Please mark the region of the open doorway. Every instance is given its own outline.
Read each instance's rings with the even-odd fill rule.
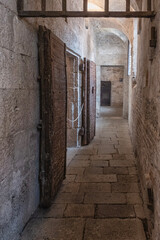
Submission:
[[[110,115],[122,117],[123,107],[124,84],[123,82],[124,76],[124,66],[120,66],[114,65],[116,66],[101,66],[101,84],[100,103],[101,107],[100,109],[100,113],[101,117],[106,116],[110,116]]]
[[[111,81],[101,81],[101,106],[111,106]]]
[[[82,86],[81,81],[81,74],[79,71],[80,58],[77,54],[72,51],[68,49],[66,51],[66,63],[67,83],[67,148],[73,148],[81,146],[81,137],[79,133],[82,124],[81,109],[82,102],[81,97],[81,91]]]

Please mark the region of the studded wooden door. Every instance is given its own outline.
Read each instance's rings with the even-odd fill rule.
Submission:
[[[49,207],[59,188],[65,176],[66,162],[66,120],[67,106],[66,102],[67,98],[66,71],[65,44],[58,38],[49,30],[44,27],[40,26],[39,33],[39,58],[40,78],[40,82],[41,116],[41,136],[40,159],[40,198],[41,206],[45,207]]]
[[[87,140],[88,144],[91,142],[95,135],[96,123],[96,64],[93,62],[88,60],[87,63],[87,83],[88,93],[87,102],[88,108],[87,106],[88,111],[87,122],[87,130],[88,128]]]

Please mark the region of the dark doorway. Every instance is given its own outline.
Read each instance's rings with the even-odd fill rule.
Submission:
[[[110,106],[111,104],[111,81],[101,81],[101,106]]]

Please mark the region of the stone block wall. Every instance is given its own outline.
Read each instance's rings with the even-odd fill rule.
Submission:
[[[39,84],[37,80],[38,74],[38,61],[37,32],[39,23],[44,25],[50,29],[72,49],[83,57],[85,56],[94,60],[94,55],[91,49],[85,54],[85,49],[89,46],[93,47],[94,43],[87,43],[87,38],[92,35],[91,30],[85,30],[85,19],[69,19],[66,23],[64,19],[44,19],[24,20],[17,17],[17,0],[0,0],[0,68],[1,72],[0,81],[0,191],[1,195],[0,202],[0,239],[5,240],[19,240],[19,234],[22,230],[24,226],[39,204],[39,184],[38,180],[39,168],[39,133],[36,128],[39,122]],[[26,0],[25,5],[29,10],[31,5],[34,9],[40,7],[40,1]],[[59,6],[59,0],[58,0],[56,6]]]
[[[131,82],[130,85],[132,88],[132,93],[131,97],[132,105],[130,121],[130,127],[131,131],[132,139],[140,168],[140,172],[141,180],[143,191],[143,197],[145,205],[145,209],[147,214],[149,231],[152,236],[151,239],[156,240],[160,240],[160,200],[159,202],[160,194],[160,139],[159,135],[160,125],[160,83],[159,79],[160,73],[160,62],[159,58],[160,48],[160,4],[158,0],[155,0],[153,6],[154,4],[154,9],[157,13],[156,17],[151,21],[148,19],[142,19],[141,30],[139,34],[138,41],[138,50],[137,75],[136,80],[137,84],[133,87]],[[156,48],[150,48],[151,30],[152,26],[156,27],[157,33],[157,44]],[[154,210],[152,211],[148,209],[149,199],[147,190],[149,189],[153,190],[153,200]],[[146,1],[142,1],[144,10],[146,7]]]
[[[5,240],[11,239],[16,240],[20,239],[18,233],[20,232],[27,221],[38,205],[39,199],[38,174],[39,148],[39,133],[37,130],[37,125],[39,122],[39,85],[37,81],[38,71],[37,44],[37,35],[34,29],[24,21],[19,20],[16,13],[16,1],[1,1],[0,2],[0,70],[1,74],[0,79],[0,194],[0,239]]]

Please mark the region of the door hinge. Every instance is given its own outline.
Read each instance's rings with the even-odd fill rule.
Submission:
[[[39,174],[39,179],[42,180],[45,178],[45,171],[41,171]]]
[[[42,130],[42,120],[40,120],[39,125],[38,123],[37,128],[38,130]]]
[[[39,82],[41,81],[41,77],[39,75],[37,78],[38,83]]]

